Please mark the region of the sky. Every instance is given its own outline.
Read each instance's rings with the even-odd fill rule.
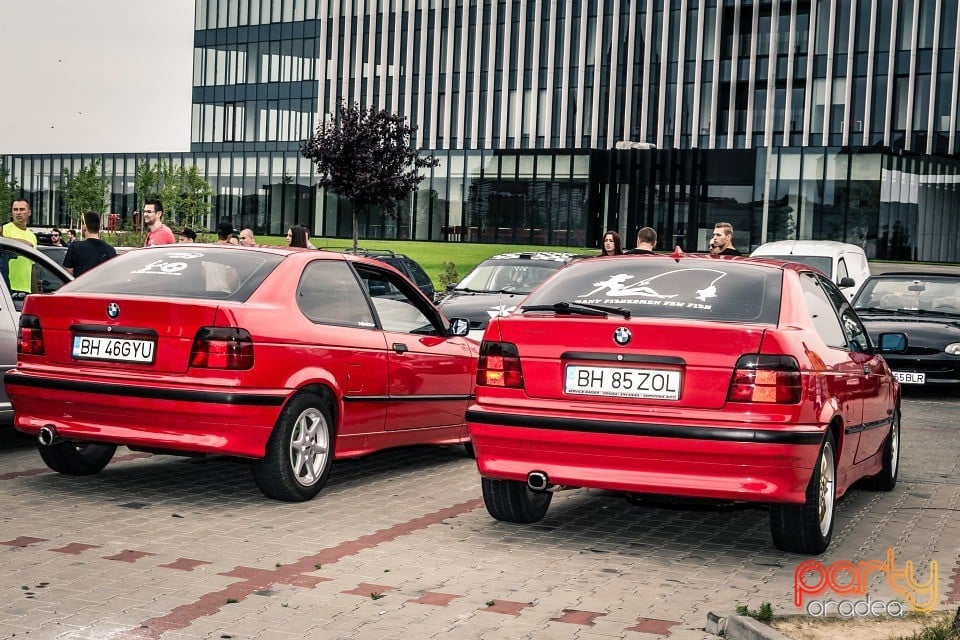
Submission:
[[[189,151],[193,54],[194,0],[0,0],[0,97],[0,154]]]

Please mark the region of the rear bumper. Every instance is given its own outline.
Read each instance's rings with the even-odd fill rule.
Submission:
[[[552,415],[523,416],[482,410],[474,406],[466,415],[481,475],[491,478],[525,481],[531,470],[545,472],[552,484],[640,493],[772,503],[803,503],[825,430],[814,425],[766,430],[755,425],[713,422],[709,424],[633,422],[589,419]]]
[[[13,369],[4,376],[6,388],[15,410],[14,428],[28,435],[36,435],[43,426],[53,427],[62,438],[185,452],[213,453],[258,458],[264,455],[266,443],[287,397],[286,390],[265,390],[249,391],[223,387],[196,389],[136,385],[110,381],[94,381],[82,379],[50,379]]]

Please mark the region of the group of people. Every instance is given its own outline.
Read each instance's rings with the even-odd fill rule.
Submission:
[[[656,230],[650,227],[643,227],[638,231],[636,249],[624,250],[619,234],[614,231],[608,231],[604,234],[600,256],[607,256],[629,254],[637,255],[648,254],[653,254],[657,244],[658,238]],[[715,225],[709,247],[709,253],[713,256],[740,256],[743,254],[733,246],[733,226],[727,222],[719,222]]]
[[[163,205],[159,199],[146,199],[141,212],[144,224],[148,231],[144,246],[150,246],[179,243],[197,243],[197,233],[189,227],[184,227],[174,238],[174,233],[163,221]],[[217,237],[216,244],[228,244],[252,247],[257,245],[253,230],[246,228],[238,232],[231,223],[224,221],[217,226]]]
[[[70,241],[67,245],[63,243],[62,232],[58,229],[53,229],[50,235],[52,246],[67,246],[63,262],[64,269],[76,277],[116,255],[114,247],[100,239],[100,215],[91,211],[84,214],[81,232],[83,239]],[[16,240],[35,248],[38,242],[36,234],[27,227],[32,211],[29,203],[26,199],[18,198],[11,204],[11,221],[0,227],[0,235]],[[28,259],[19,257],[11,260],[7,263],[9,281],[11,289],[19,291],[31,291],[32,265]]]

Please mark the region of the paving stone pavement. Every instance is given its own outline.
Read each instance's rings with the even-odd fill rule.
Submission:
[[[329,486],[311,503],[290,504],[266,500],[256,489],[247,463],[223,458],[190,459],[119,452],[116,460],[97,476],[78,478],[48,473],[32,446],[4,433],[0,445],[0,638],[126,640],[355,638],[574,639],[699,640],[714,637],[703,631],[708,613],[771,602],[776,613],[799,613],[793,602],[795,568],[805,557],[777,552],[770,543],[766,510],[756,506],[631,503],[613,493],[577,490],[558,493],[545,520],[529,527],[492,521],[483,506],[475,465],[459,447],[402,449],[335,464]],[[893,547],[898,564],[910,560],[922,580],[937,561],[940,607],[960,604],[960,447],[956,417],[960,402],[947,393],[908,396],[903,407],[903,455],[900,484],[889,494],[855,488],[839,504],[833,544],[821,562],[879,560]],[[880,574],[870,576],[870,597],[884,601],[895,598]]]

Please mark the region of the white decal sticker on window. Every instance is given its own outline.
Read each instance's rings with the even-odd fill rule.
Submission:
[[[161,259],[150,263],[144,266],[141,269],[131,272],[137,274],[166,275],[175,275],[179,276],[183,270],[187,269],[188,265],[184,262],[167,262]]]
[[[615,298],[621,303],[665,305],[710,308],[706,305],[701,305],[691,302],[686,304],[672,301],[672,299],[688,297],[688,293],[692,291],[696,294],[693,298],[703,303],[718,296],[716,284],[728,273],[713,269],[692,268],[670,271],[647,278],[636,280],[636,276],[622,273],[609,276],[608,280],[592,283],[597,288],[577,298],[584,302],[593,302],[583,299],[605,292],[607,297],[603,299],[610,303]],[[699,285],[703,288],[691,289]],[[660,293],[665,290],[669,292]]]

